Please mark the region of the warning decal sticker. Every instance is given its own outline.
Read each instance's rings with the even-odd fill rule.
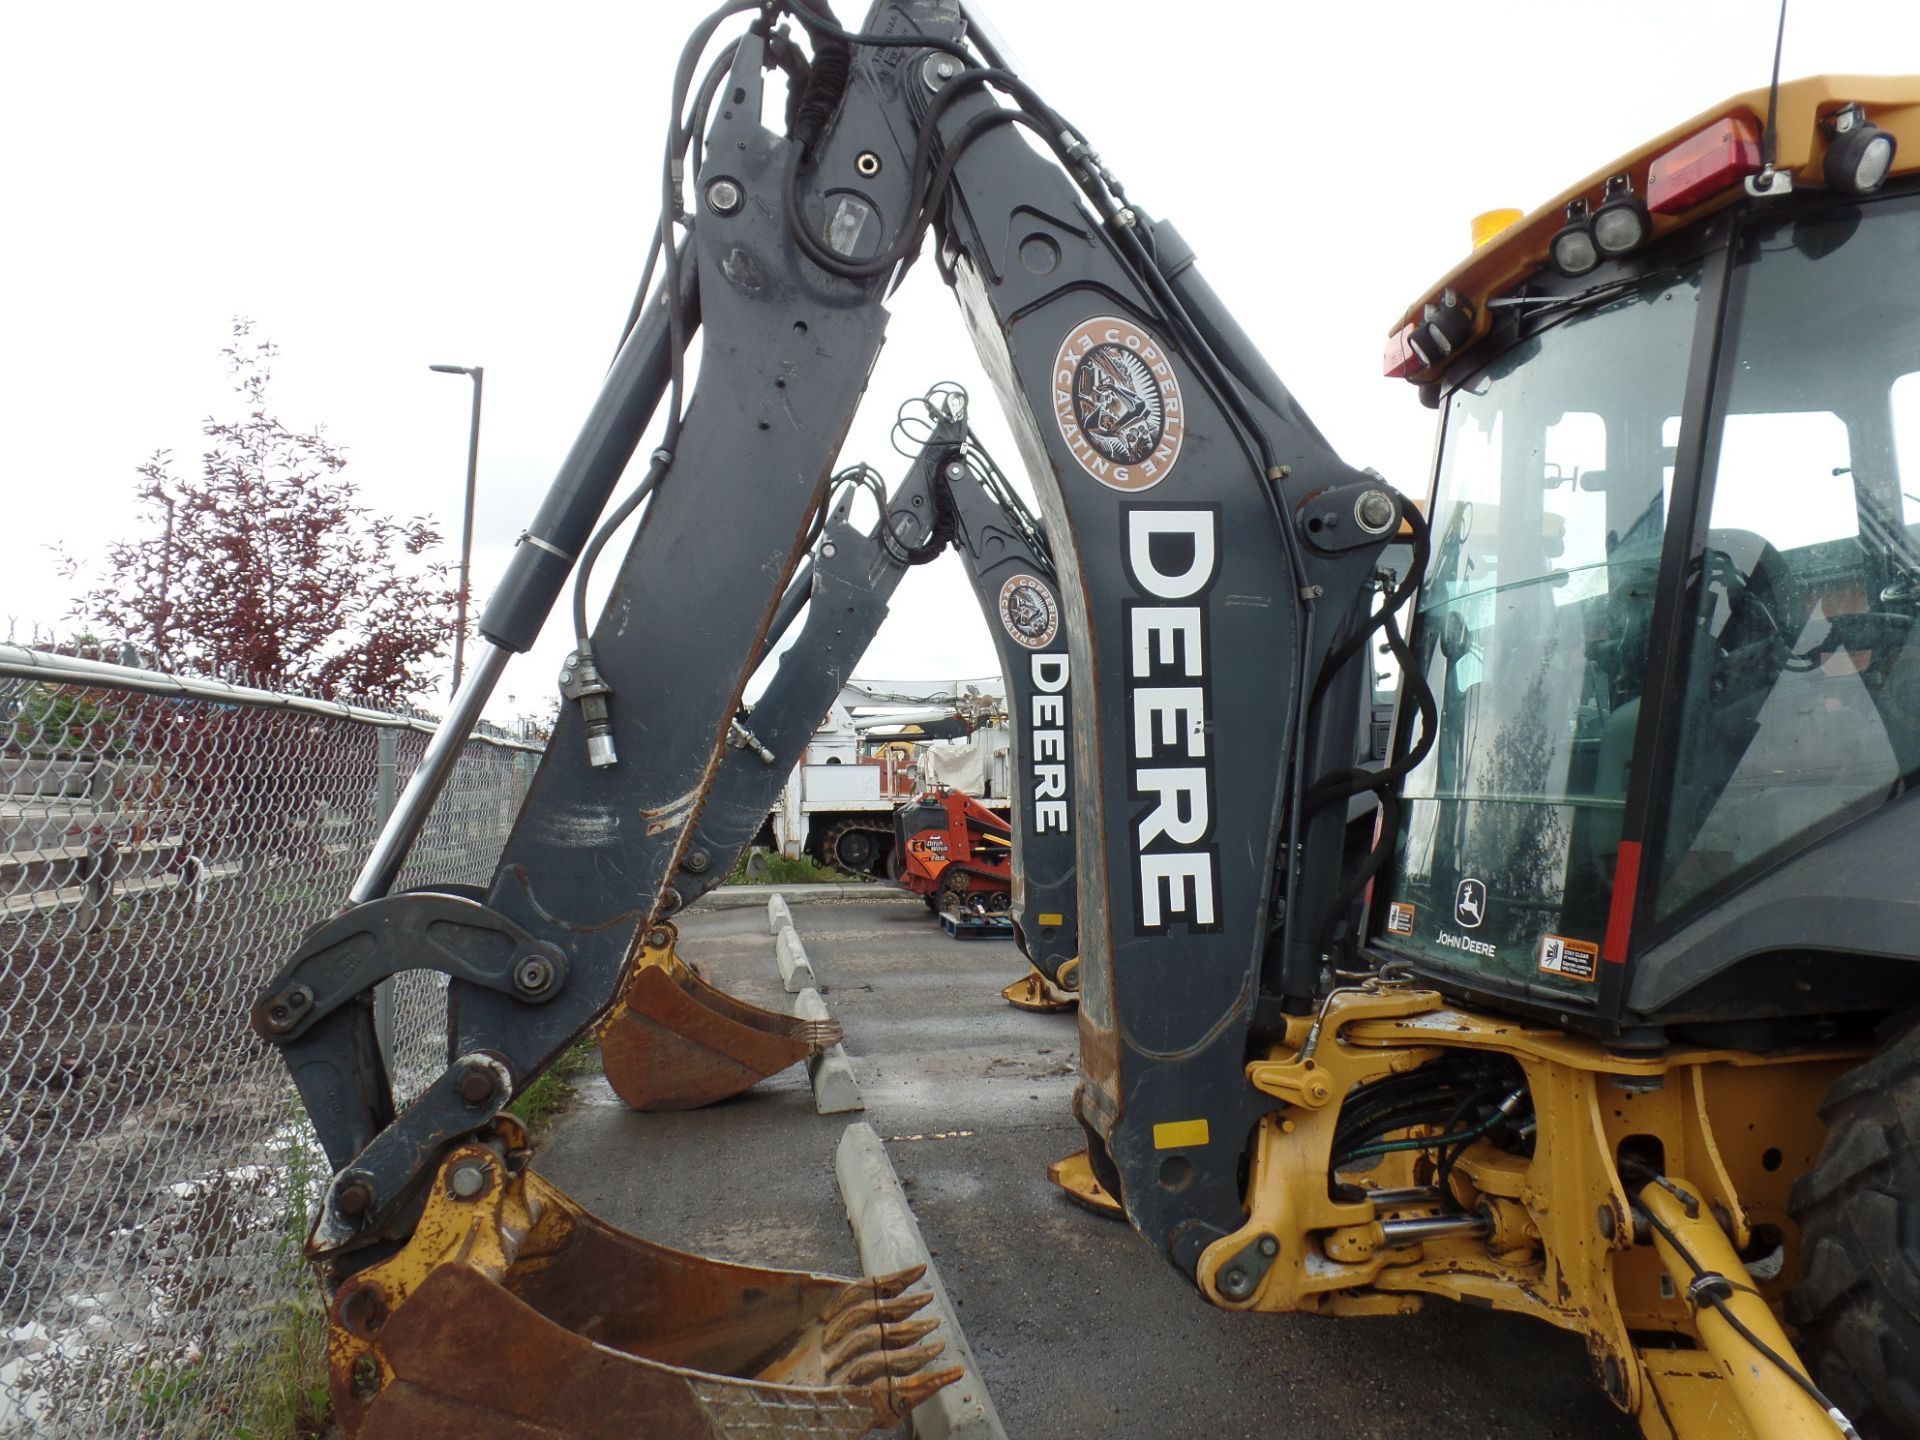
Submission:
[[[1539,955],[1539,968],[1541,972],[1575,980],[1591,982],[1596,978],[1599,958],[1599,948],[1596,944],[1549,934],[1542,937]]]
[[[1416,909],[1414,905],[1402,902],[1394,902],[1389,905],[1385,929],[1390,934],[1400,936],[1411,936],[1414,932],[1414,924]]]

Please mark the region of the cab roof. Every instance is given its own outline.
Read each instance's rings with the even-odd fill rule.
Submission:
[[[1396,339],[1449,289],[1473,307],[1476,318],[1469,345],[1487,332],[1486,301],[1513,289],[1547,263],[1549,243],[1566,222],[1567,204],[1579,198],[1598,207],[1608,178],[1627,173],[1638,196],[1648,194],[1648,166],[1679,144],[1736,116],[1760,133],[1768,109],[1768,91],[1765,87],[1739,94],[1694,116],[1582,179],[1475,249],[1407,309],[1389,331]],[[1920,76],[1816,76],[1780,84],[1777,109],[1775,170],[1792,174],[1795,186],[1820,187],[1827,142],[1819,122],[1851,102],[1862,106],[1869,122],[1892,135],[1897,145],[1891,175],[1920,171]],[[1735,182],[1675,215],[1653,214],[1651,240],[1693,224],[1731,204],[1746,192]],[[1438,366],[1407,375],[1423,381],[1437,375]]]

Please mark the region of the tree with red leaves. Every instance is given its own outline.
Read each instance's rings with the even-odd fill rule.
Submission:
[[[320,430],[293,430],[269,412],[267,394],[276,346],[253,336],[251,321],[236,319],[233,342],[224,349],[242,406],[238,419],[207,418],[201,427],[209,442],[198,475],[177,474],[170,451],[160,450],[139,468],[145,535],[109,547],[106,583],[85,596],[75,612],[132,641],[163,668],[231,672],[267,687],[395,705],[434,683],[419,667],[451,642],[456,600],[447,565],[422,559],[442,538],[425,517],[399,522],[359,504],[355,484],[342,476],[347,457]]]

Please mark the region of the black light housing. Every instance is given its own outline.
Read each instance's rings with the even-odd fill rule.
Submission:
[[[1470,338],[1473,329],[1474,309],[1457,292],[1449,288],[1436,300],[1424,306],[1420,323],[1412,328],[1409,344],[1425,370],[1442,363]]]
[[[1896,148],[1895,137],[1868,122],[1860,104],[1851,103],[1825,117],[1821,123],[1829,142],[1824,167],[1824,179],[1829,188],[1849,194],[1867,194],[1879,188],[1889,176]]]
[[[1592,223],[1586,199],[1577,198],[1567,203],[1566,222],[1550,243],[1549,252],[1551,262],[1558,273],[1571,278],[1586,274],[1598,265],[1602,255],[1592,235]]]
[[[1651,220],[1647,205],[1633,191],[1630,176],[1624,172],[1608,178],[1602,203],[1593,213],[1590,225],[1593,244],[1605,256],[1616,256],[1630,252],[1646,242],[1651,233]]]

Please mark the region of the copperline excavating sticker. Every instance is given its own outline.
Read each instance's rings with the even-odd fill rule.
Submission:
[[[998,610],[1003,626],[1012,639],[1025,648],[1040,650],[1053,641],[1058,631],[1058,611],[1055,601],[1045,586],[1034,576],[1022,573],[1009,577],[999,593]]]
[[[1596,979],[1600,948],[1595,944],[1550,934],[1542,936],[1539,954],[1538,967],[1541,972],[1579,981],[1591,981]]]
[[[1123,492],[1145,491],[1164,480],[1178,459],[1184,437],[1184,410],[1178,378],[1164,347],[1136,322],[1115,316],[1098,316],[1081,323],[1064,338],[1054,368],[1054,409],[1063,439],[1081,468],[1102,484]]]

